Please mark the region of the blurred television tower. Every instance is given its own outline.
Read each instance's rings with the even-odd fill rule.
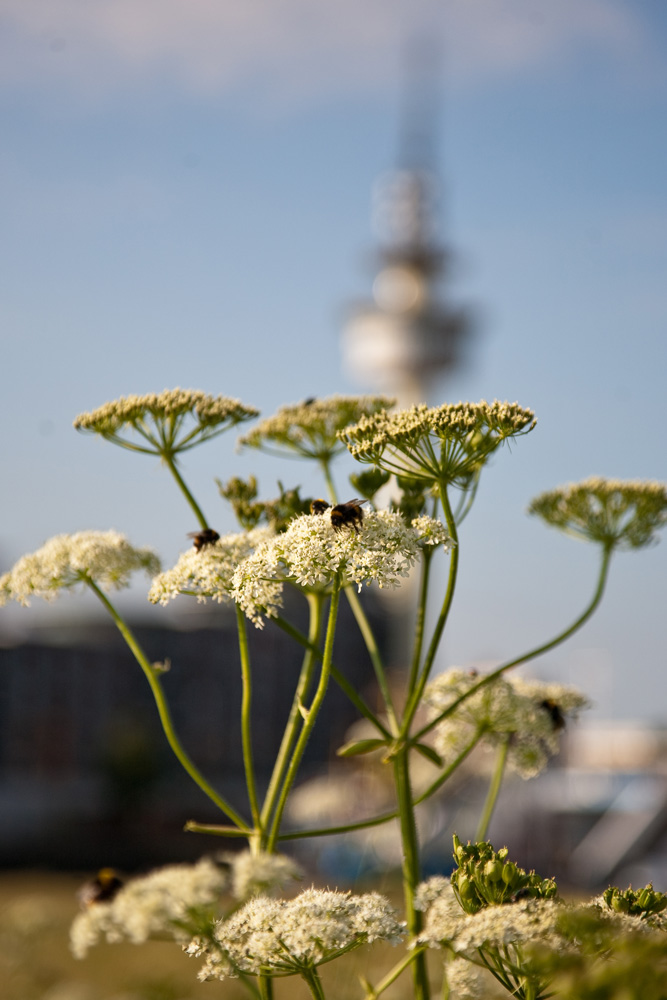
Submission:
[[[468,312],[450,307],[443,298],[441,290],[450,255],[438,238],[438,207],[439,179],[435,168],[436,154],[437,87],[440,59],[434,46],[421,40],[408,50],[406,87],[399,142],[399,167],[380,176],[373,188],[373,224],[379,243],[377,257],[379,265],[372,287],[373,300],[354,305],[342,331],[343,364],[347,374],[356,381],[397,397],[400,406],[428,400],[434,383],[460,363],[464,344],[470,337],[472,325]]]

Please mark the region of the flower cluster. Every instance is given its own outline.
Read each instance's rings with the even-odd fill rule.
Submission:
[[[201,391],[176,389],[159,393],[123,397],[105,404],[92,411],[80,414],[73,423],[77,430],[96,433],[113,442],[129,449],[152,454],[176,454],[218,434],[234,425],[257,416],[259,411],[254,408],[243,405],[240,401],[223,396],[211,396]],[[138,434],[139,443],[131,442],[120,434],[124,429]],[[195,423],[189,429],[185,422],[188,418]]]
[[[273,534],[270,528],[261,528],[246,532],[229,534],[197,550],[193,547],[182,553],[174,567],[161,573],[154,578],[148,597],[151,602],[164,605],[180,594],[195,596],[199,602],[206,602],[208,597],[221,604],[232,599],[232,581],[235,570],[241,561],[249,556],[258,546]]]
[[[667,485],[652,481],[629,481],[592,477],[577,484],[571,484],[541,494],[531,502],[527,512],[540,516],[549,524],[577,537],[597,542],[608,548],[639,548],[650,544],[655,538],[656,531],[667,523]]]
[[[443,759],[453,759],[477,737],[483,745],[493,747],[508,744],[507,765],[524,778],[534,777],[544,769],[549,757],[558,753],[560,736],[568,717],[576,717],[578,711],[590,704],[585,696],[572,687],[506,676],[499,676],[477,689],[434,727],[434,746]],[[483,679],[475,672],[452,669],[438,676],[426,689],[424,700],[434,719],[467,692],[478,686]]]
[[[324,399],[310,399],[301,403],[283,406],[272,416],[265,419],[240,439],[240,444],[265,450],[277,450],[281,455],[293,453],[302,457],[328,461],[346,447],[338,438],[338,433],[349,424],[359,421],[362,417],[383,411],[394,404],[394,400],[380,396],[350,396],[334,395]]]
[[[166,933],[185,945],[199,929],[202,922],[213,920],[214,905],[228,884],[227,868],[205,857],[196,863],[168,866],[127,882],[109,901],[93,902],[75,918],[70,931],[70,946],[75,957],[83,958],[89,949],[103,940],[113,944],[125,940],[137,944]]]
[[[185,946],[197,935],[208,936],[220,912],[217,905],[223,892],[228,892],[236,900],[243,901],[258,893],[282,886],[292,879],[301,879],[301,868],[291,859],[283,855],[256,854],[245,851],[213,859],[206,857],[194,864],[170,865],[124,883],[118,881],[120,888],[103,901],[89,900],[85,893],[82,897],[88,905],[74,920],[70,934],[72,952],[78,958],[83,958],[89,949],[103,940],[113,944],[125,940],[136,943],[167,934]]]
[[[380,587],[395,587],[420,557],[422,544],[443,544],[446,548],[450,540],[443,526],[429,517],[419,518],[414,526],[408,527],[398,513],[388,511],[370,512],[364,515],[362,529],[358,532],[348,528],[337,530],[332,526],[330,507],[322,514],[304,515],[293,520],[286,531],[261,544],[253,554],[238,566],[233,581],[233,595],[248,617],[259,627],[263,627],[263,616],[275,617],[281,604],[283,582],[288,581],[305,588],[316,589],[328,588],[339,573],[343,584],[355,583],[358,587],[376,581]]]
[[[394,474],[415,479],[426,484],[450,484],[463,488],[468,487],[490,455],[503,441],[529,432],[536,424],[533,412],[514,403],[496,401],[490,402],[447,404],[431,408],[421,404],[392,414],[384,411],[364,417],[355,425],[346,428],[339,433],[352,455],[359,461],[372,464]]]
[[[352,949],[379,939],[397,944],[405,930],[387,900],[377,893],[359,895],[311,888],[291,900],[275,900],[262,895],[254,898],[228,919],[219,921],[214,932],[216,951],[196,939],[186,950],[193,956],[208,955],[199,975],[200,979],[222,979],[240,973],[274,975],[295,974],[326,962]]]
[[[121,589],[129,585],[130,574],[141,569],[151,576],[160,570],[159,559],[151,549],[133,547],[123,535],[114,531],[83,531],[70,535],[64,534],[53,537],[35,552],[22,557],[9,572],[0,577],[0,605],[12,599],[25,606],[29,605],[31,597],[41,597],[47,600],[53,600],[60,590],[84,582],[92,582],[107,589]]]

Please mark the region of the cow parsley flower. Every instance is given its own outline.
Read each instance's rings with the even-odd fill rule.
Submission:
[[[418,480],[425,485],[451,484],[466,489],[488,458],[503,442],[527,433],[535,427],[534,413],[514,403],[496,401],[490,402],[447,404],[430,408],[423,403],[391,414],[385,410],[361,418],[356,425],[345,428],[339,435],[357,461],[368,463],[394,474]]]
[[[154,578],[148,597],[151,602],[165,605],[180,594],[195,596],[198,602],[205,603],[208,598],[221,603],[232,600],[232,581],[235,570],[241,561],[249,556],[259,544],[273,535],[271,528],[261,528],[245,532],[229,534],[197,550],[193,547],[181,554],[175,566],[161,573]]]
[[[281,605],[283,582],[288,581],[307,589],[328,588],[339,573],[344,584],[354,583],[360,588],[375,581],[381,587],[397,587],[420,556],[422,544],[448,544],[449,538],[443,526],[429,518],[420,518],[416,527],[406,525],[399,513],[387,511],[371,512],[364,515],[361,531],[346,527],[336,530],[331,523],[331,508],[320,514],[304,515],[293,520],[286,531],[261,544],[253,554],[239,565],[234,575],[233,596],[257,627],[263,627],[263,618],[276,616]]]
[[[258,448],[284,456],[286,453],[327,462],[340,452],[345,450],[345,446],[338,437],[338,432],[363,416],[376,413],[394,405],[394,400],[381,396],[350,396],[334,395],[323,399],[313,399],[281,407],[276,414],[263,420],[249,432],[240,438],[239,445]]]
[[[589,704],[588,699],[574,688],[515,677],[499,676],[482,687],[464,701],[448,716],[435,726],[433,732],[435,748],[444,759],[455,758],[479,733],[481,742],[487,746],[496,747],[509,741],[507,765],[524,778],[534,777],[544,769],[550,756],[558,753],[560,737],[567,717],[577,716],[578,711]],[[440,675],[426,689],[424,700],[434,718],[466,692],[479,683],[481,678],[475,673],[454,669]]]
[[[200,928],[201,924],[212,921],[215,904],[226,887],[228,880],[227,870],[206,857],[195,864],[184,864],[168,866],[127,882],[110,901],[93,903],[74,919],[70,933],[71,950],[76,958],[83,958],[89,949],[103,940],[114,943],[126,940],[136,944],[167,934],[185,945]]]
[[[577,484],[570,484],[541,494],[531,502],[528,512],[539,516],[549,524],[577,537],[603,544],[606,548],[639,548],[649,544],[655,540],[657,530],[667,523],[667,485],[653,481],[629,481],[591,477]]]
[[[106,589],[121,589],[129,586],[130,575],[137,570],[143,570],[150,576],[160,571],[159,557],[149,548],[134,548],[123,535],[115,531],[91,531],[54,536],[35,552],[22,557],[9,572],[0,577],[0,605],[12,599],[27,607],[32,597],[41,597],[47,600],[54,600],[60,590],[91,581]]]
[[[131,450],[152,454],[173,456],[217,435],[234,425],[257,416],[259,411],[244,405],[238,400],[222,396],[212,396],[200,391],[176,388],[156,394],[134,395],[108,402],[92,411],[80,414],[73,423],[77,430],[95,433],[114,443]]]
[[[291,900],[276,900],[263,896],[253,898],[228,919],[219,921],[215,927],[214,936],[219,951],[195,941],[187,953],[196,955],[207,954],[207,959],[199,974],[200,979],[225,978],[240,973],[274,975],[297,974],[329,961],[350,950],[379,939],[397,943],[403,935],[404,925],[397,920],[395,912],[386,899],[376,893],[360,895],[311,888]]]

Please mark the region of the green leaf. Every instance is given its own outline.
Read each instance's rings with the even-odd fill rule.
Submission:
[[[350,757],[370,753],[387,745],[387,741],[378,738],[353,741],[342,746],[336,751],[337,755],[343,757]]]

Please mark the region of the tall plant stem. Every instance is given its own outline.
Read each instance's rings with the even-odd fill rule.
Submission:
[[[413,719],[421,700],[439,645],[453,601],[458,571],[459,553],[458,535],[445,484],[440,485],[440,497],[452,543],[450,554],[450,563],[447,588],[439,616],[421,669],[421,673],[409,696],[402,723],[401,735],[407,736]]]
[[[323,594],[308,594],[309,614],[309,631],[300,674],[289,715],[262,808],[261,821],[263,827],[267,828],[272,816],[281,783],[303,719],[301,713],[312,679],[313,673],[319,650],[317,644],[320,637],[325,597]]]
[[[599,604],[603,595],[607,579],[612,549],[606,545],[603,549],[601,565],[595,592],[591,601],[582,614],[567,628],[549,641],[503,664],[495,670],[482,678],[454,701],[437,716],[424,726],[413,736],[413,740],[419,740],[428,732],[455,711],[461,703],[508,670],[537,657],[557,646],[566,640],[583,625],[594,612]]]
[[[273,981],[271,977],[264,975],[260,975],[258,978],[260,1000],[273,1000]]]
[[[200,773],[182,747],[175,733],[166,699],[160,682],[158,673],[147,658],[133,633],[112,604],[92,579],[88,578],[84,581],[104,605],[144,673],[151,688],[158,711],[163,730],[173,752],[185,770],[197,785],[236,826],[247,834],[251,833],[247,823],[225,799],[218,794]]]
[[[271,824],[271,829],[266,849],[272,854],[278,839],[283,812],[291,789],[296,777],[306,746],[325,696],[330,675],[336,624],[340,598],[340,580],[337,575],[334,581],[331,597],[323,657],[318,685],[309,707],[304,709],[304,722],[291,758],[277,801]]]
[[[204,515],[180,474],[177,467],[174,454],[170,452],[162,451],[161,456],[167,465],[180,489],[195,515],[199,523],[202,530],[207,530],[209,526]]]
[[[345,589],[345,594],[363,638],[372,663],[380,691],[382,695],[393,732],[393,736],[397,734],[399,728],[397,718],[386,675],[385,669],[376,639],[365,612],[362,606],[357,593],[353,585],[347,585]]]
[[[261,820],[257,794],[253,759],[251,714],[252,704],[252,681],[246,622],[245,616],[240,606],[236,604],[236,614],[242,678],[241,728],[242,742],[242,751],[246,784],[253,823],[256,831],[261,835]],[[259,847],[257,839],[253,837],[253,848]]]
[[[404,749],[396,755],[393,762],[394,776],[400,822],[403,858],[402,865],[404,897],[408,935],[412,938],[416,937],[421,929],[422,923],[421,913],[415,907],[415,890],[421,878],[418,839],[410,784],[408,751]],[[426,1000],[430,997],[425,955],[420,953],[416,958],[413,966],[414,1000]]]
[[[512,734],[508,734],[499,748],[496,763],[482,813],[475,836],[477,842],[484,840],[486,836],[492,815],[498,798],[505,770],[510,742]]]

